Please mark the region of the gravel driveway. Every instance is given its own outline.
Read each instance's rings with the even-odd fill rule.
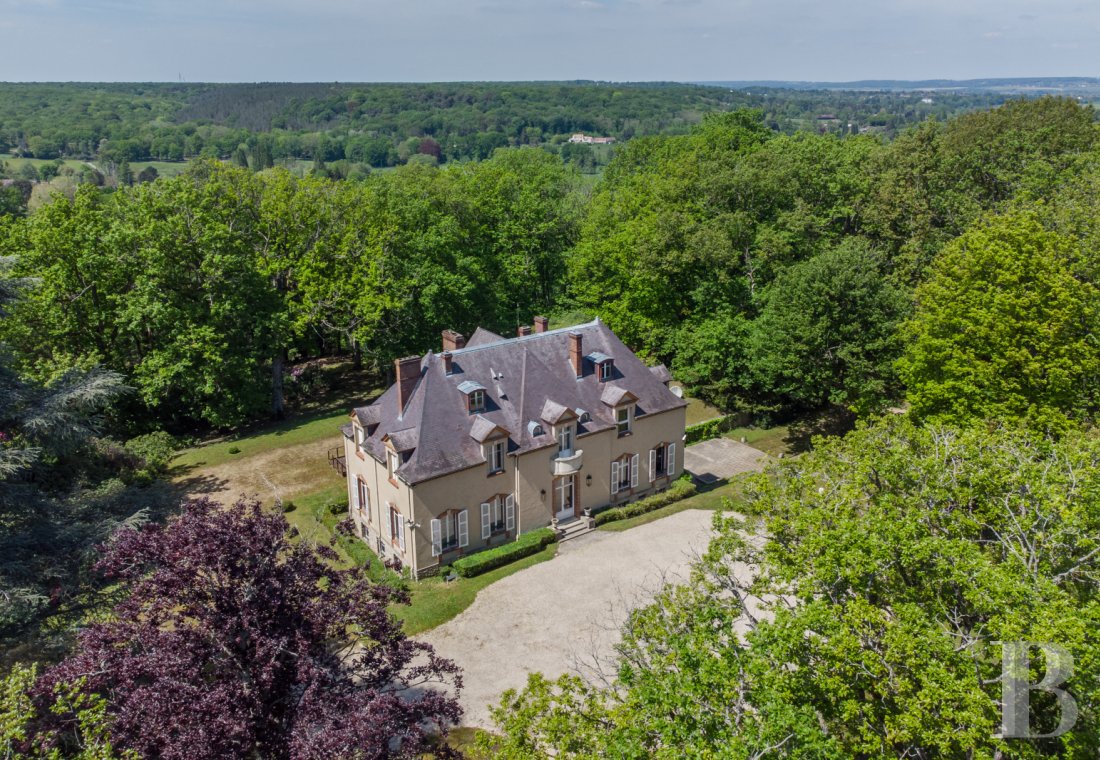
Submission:
[[[690,509],[623,532],[596,531],[561,545],[556,557],[498,581],[481,591],[472,605],[457,617],[417,638],[433,645],[439,655],[453,660],[464,670],[463,725],[491,728],[488,705],[495,704],[506,689],[523,687],[529,672],[540,671],[553,678],[598,659],[609,659],[629,610],[651,599],[664,582],[684,582],[692,556],[706,549],[713,512]]]

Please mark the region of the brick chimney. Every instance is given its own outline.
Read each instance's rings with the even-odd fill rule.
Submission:
[[[448,351],[446,351],[441,354],[442,357],[445,374],[449,376],[453,371],[453,355]]]
[[[398,399],[399,409],[403,412],[420,377],[420,356],[409,356],[395,360],[396,381],[398,388]]]
[[[549,321],[547,317],[543,316],[534,316],[534,329],[536,333],[542,333],[547,331]]]
[[[522,337],[527,336],[532,334],[532,328],[526,325],[522,325],[517,328],[517,336]]]
[[[442,345],[443,351],[454,351],[465,347],[466,341],[465,337],[461,334],[453,330],[447,329],[442,332]]]
[[[569,344],[570,359],[575,371],[577,378],[581,378],[583,374],[583,364],[582,337],[580,333],[574,332],[570,332],[568,336]]]

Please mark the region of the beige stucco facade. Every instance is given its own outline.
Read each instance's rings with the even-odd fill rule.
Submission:
[[[520,534],[583,515],[583,510],[630,502],[666,487],[683,472],[683,442],[686,416],[685,406],[632,418],[628,433],[614,428],[576,435],[577,420],[567,421],[552,430],[552,443],[542,448],[505,454],[501,471],[490,472],[491,440],[487,442],[485,462],[409,486],[399,475],[391,478],[385,461],[380,461],[357,446],[358,423],[354,423],[351,436],[344,437],[350,512],[361,538],[384,560],[396,558],[417,578],[432,574],[462,556],[513,540]],[[558,433],[561,426],[572,426],[572,448],[559,453]],[[613,472],[625,489],[612,488]],[[554,470],[573,473],[555,477]]]

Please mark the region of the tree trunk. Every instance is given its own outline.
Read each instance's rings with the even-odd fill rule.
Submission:
[[[349,336],[349,340],[351,344],[353,359],[353,369],[357,371],[362,369],[363,363],[363,359],[362,350],[359,341],[353,337]]]
[[[284,372],[287,356],[286,348],[282,348],[276,351],[272,361],[272,416],[276,419],[283,419],[285,414]]]

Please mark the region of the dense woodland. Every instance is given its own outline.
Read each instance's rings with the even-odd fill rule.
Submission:
[[[410,159],[431,162],[488,158],[496,148],[538,144],[587,169],[605,160],[588,146],[562,144],[575,131],[611,136],[623,141],[635,136],[686,132],[706,113],[748,107],[760,109],[768,126],[777,131],[881,132],[891,136],[904,126],[1002,102],[1005,96],[980,92],[960,93],[814,92],[759,87],[748,91],[694,85],[564,82],[558,83],[398,84],[0,84],[0,152],[43,159],[72,158],[97,162],[108,169],[121,163],[152,160],[179,161],[196,157],[222,158],[260,171],[286,159],[304,159],[343,173],[407,163]]]
[[[828,411],[860,427],[754,483],[745,518],[775,538],[763,548],[743,539],[741,518],[720,518],[718,536],[689,588],[669,591],[631,617],[623,647],[626,663],[603,690],[575,680],[539,680],[506,700],[493,750],[508,756],[650,756],[941,757],[1084,757],[1098,748],[1094,631],[1099,605],[1100,455],[1092,432],[1100,402],[1100,135],[1092,108],[1049,96],[916,124],[895,137],[782,132],[759,109],[712,112],[679,134],[639,135],[623,143],[595,186],[559,156],[534,146],[498,148],[486,159],[437,167],[418,162],[350,181],[201,158],[179,176],[108,190],[87,183],[29,213],[15,207],[0,223],[0,250],[5,262],[1,395],[5,398],[0,491],[0,633],[8,642],[53,641],[60,656],[72,645],[65,623],[116,603],[114,620],[94,625],[68,661],[28,692],[26,670],[5,707],[52,747],[133,748],[145,755],[186,756],[194,724],[168,737],[148,728],[159,719],[133,696],[151,663],[117,654],[120,640],[169,634],[144,622],[151,613],[173,632],[187,613],[158,603],[135,566],[187,595],[201,621],[208,547],[242,534],[226,577],[251,589],[271,566],[244,559],[281,530],[244,506],[234,526],[200,503],[164,530],[157,522],[170,503],[156,490],[174,435],[221,430],[285,413],[303,362],[320,356],[347,355],[385,377],[395,357],[437,348],[441,328],[510,331],[545,312],[560,322],[598,315],[648,361],[666,363],[695,395],[760,422]],[[239,710],[220,727],[231,746],[258,746],[267,732],[257,712],[279,723],[264,756],[325,757],[301,739],[333,719],[329,709],[288,711],[281,699],[306,682],[332,691],[352,710],[376,709],[333,672],[318,642],[340,627],[363,626],[395,647],[391,676],[411,662],[373,605],[334,614],[346,587],[306,590],[321,560],[285,545],[295,562],[271,604],[320,616],[308,635],[279,630],[311,664],[304,681],[294,681],[285,656],[235,652],[250,673],[278,673],[267,703],[219,680],[207,714]],[[995,639],[1063,640],[1083,664],[1072,685],[1084,717],[1062,740],[995,740]],[[94,578],[88,546],[122,525],[144,525],[98,563],[139,590],[130,597]],[[751,596],[800,601],[752,624],[746,641],[725,636]],[[163,118],[188,94],[194,114],[226,118],[213,93],[165,86]],[[180,636],[172,679],[183,680],[212,644]],[[117,677],[79,682],[80,662],[118,656]],[[243,592],[210,626],[221,631],[229,614],[254,621],[253,599]],[[401,720],[447,722],[456,707],[443,700]],[[369,722],[348,729],[347,742],[378,738]],[[733,571],[743,562],[764,569],[749,587]],[[442,662],[407,677],[452,678]],[[163,530],[173,552],[158,556],[154,535]],[[1050,722],[1053,705],[1038,701],[1034,719]],[[879,416],[894,406],[909,410],[902,420]]]

